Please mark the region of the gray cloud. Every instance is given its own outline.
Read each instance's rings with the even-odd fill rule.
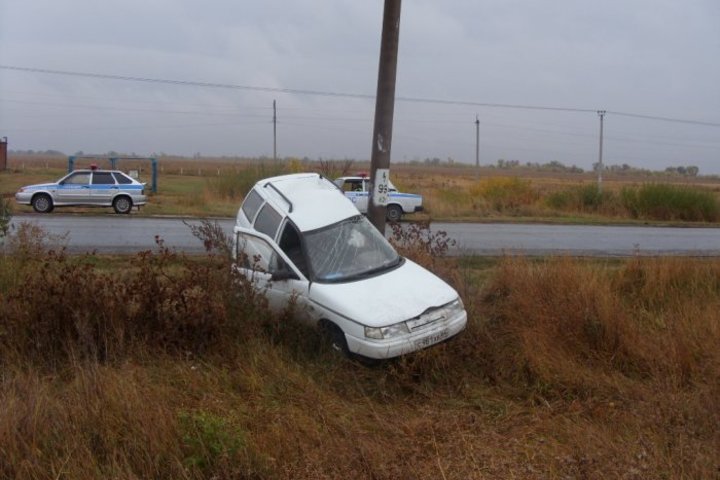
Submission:
[[[536,2],[529,0],[447,1],[405,0],[402,13],[397,95],[403,97],[600,109],[720,123],[720,73],[716,60],[720,53],[720,4],[714,1],[629,0]],[[34,0],[15,2],[0,2],[0,64],[63,70],[255,86],[369,94],[375,92],[382,9],[382,0],[217,1],[165,0],[148,1]],[[371,100],[308,96],[59,76],[0,69],[0,135],[8,135],[12,148],[106,151],[256,155],[272,153],[271,103],[276,98],[279,105],[279,142],[280,155],[369,158],[374,104]],[[397,102],[393,156],[397,161],[436,156],[474,163],[474,115],[480,115],[482,163],[493,163],[500,158],[537,162],[556,160],[588,168],[597,158],[597,114]],[[605,163],[625,163],[657,169],[679,164],[698,164],[703,172],[720,172],[720,128],[607,115]]]

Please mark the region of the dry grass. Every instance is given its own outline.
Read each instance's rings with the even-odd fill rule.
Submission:
[[[469,313],[468,330],[448,343],[371,369],[335,357],[312,331],[267,313],[263,301],[244,285],[231,282],[224,257],[184,258],[162,249],[104,264],[94,256],[71,257],[36,249],[31,240],[17,244],[32,247],[0,258],[0,393],[0,477],[21,479],[334,478],[534,478],[717,478],[720,473],[720,410],[716,409],[720,391],[720,260],[636,258],[628,261],[444,259],[440,258],[446,238],[417,229],[396,237],[404,252],[447,278],[461,291]]]

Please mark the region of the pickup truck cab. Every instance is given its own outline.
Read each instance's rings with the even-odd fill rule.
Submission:
[[[401,257],[384,237],[330,181],[315,173],[285,175],[261,180],[248,193],[237,214],[234,238],[235,267],[265,293],[271,308],[281,310],[293,300],[295,317],[327,332],[333,348],[350,356],[372,359],[392,358],[437,344],[457,334],[465,328],[468,317],[458,293],[440,278],[406,258]]]
[[[389,221],[396,222],[400,220],[403,214],[408,214],[418,212],[423,210],[423,200],[422,196],[418,194],[402,193],[388,180],[389,194],[389,199],[386,216]],[[369,194],[370,190],[369,185],[369,178],[361,176],[338,177],[334,182],[354,204],[361,213],[366,214],[368,209]]]

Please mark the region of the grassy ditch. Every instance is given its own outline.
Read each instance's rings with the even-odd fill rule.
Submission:
[[[426,235],[421,228],[396,239],[402,250],[453,283],[463,295],[469,314],[469,328],[455,340],[372,369],[334,356],[317,335],[283,316],[273,316],[248,284],[233,278],[223,254],[190,259],[162,247],[131,257],[67,256],[27,237],[0,260],[0,477],[21,479],[182,478],[684,478],[716,478],[720,467],[720,416],[716,404],[720,394],[720,261],[669,258],[620,260],[439,258],[447,238]]]

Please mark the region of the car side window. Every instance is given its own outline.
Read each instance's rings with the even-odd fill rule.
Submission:
[[[259,209],[263,203],[263,199],[253,188],[246,197],[241,207],[247,219],[252,222]]]
[[[355,192],[362,192],[363,190],[362,180],[346,180],[343,185],[343,191],[346,192],[352,191]]]
[[[89,184],[90,178],[90,172],[78,172],[71,175],[65,179],[62,183],[66,185],[85,185]]]
[[[258,231],[263,233],[274,239],[277,233],[280,224],[282,220],[282,216],[269,204],[265,204],[258,214],[253,227]]]
[[[118,184],[132,184],[133,180],[130,178],[122,174],[117,172],[113,172],[112,174],[116,180]]]
[[[92,185],[107,185],[109,184],[114,185],[115,181],[111,173],[109,172],[94,172],[92,178]]]
[[[289,222],[287,222],[284,228],[279,241],[279,246],[282,250],[302,274],[307,278],[309,278],[309,274],[306,261],[301,246],[300,236],[296,228]]]
[[[279,257],[273,247],[265,240],[254,236],[241,233],[237,233],[236,254],[237,264],[242,268],[259,272],[269,273],[271,274],[279,270],[284,263]]]

